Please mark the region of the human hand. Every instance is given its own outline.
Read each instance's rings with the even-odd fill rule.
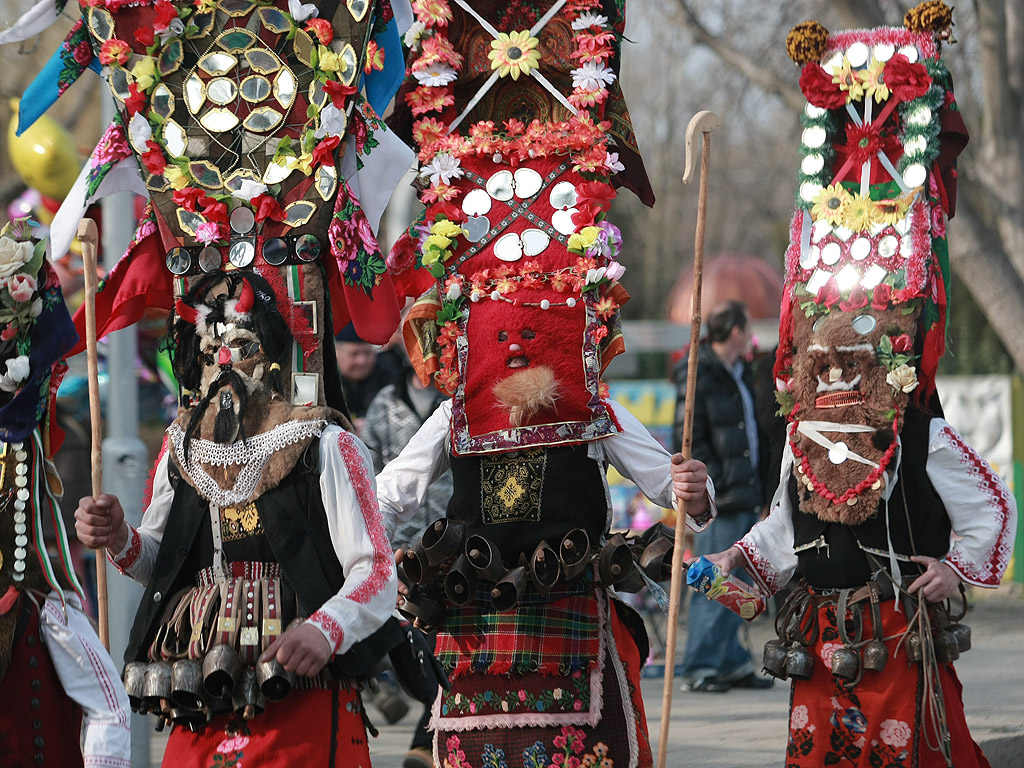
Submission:
[[[260,662],[276,659],[287,671],[299,676],[311,677],[317,674],[326,665],[332,654],[330,643],[320,630],[310,623],[302,623],[290,628],[283,634],[274,640],[260,658]]]
[[[909,585],[908,591],[912,593],[919,591],[927,602],[940,602],[949,598],[958,591],[961,580],[957,573],[946,564],[932,557],[926,556],[911,556],[912,561],[926,566],[926,571]]]
[[[405,548],[399,548],[394,552],[394,556],[396,567],[396,571],[398,575],[398,592],[396,598],[396,608],[401,608],[405,603],[410,590],[409,586],[405,581],[403,577],[403,571],[397,568],[404,560]]]
[[[707,473],[706,466],[700,461],[693,459],[684,459],[680,452],[671,456],[670,469],[673,485],[673,492],[676,498],[687,503],[687,515],[694,518],[702,517],[707,511],[708,507],[707,486]]]
[[[736,568],[743,568],[744,564],[744,558],[741,551],[735,547],[731,547],[728,549],[718,553],[704,555],[705,558],[715,564],[721,569],[722,573],[726,575]]]
[[[115,553],[120,551],[127,541],[129,533],[124,518],[124,511],[116,496],[104,494],[97,497],[87,497],[80,499],[78,507],[75,512],[75,527],[78,538],[85,546],[95,549],[105,548]]]

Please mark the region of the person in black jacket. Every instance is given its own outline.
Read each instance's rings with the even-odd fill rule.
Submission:
[[[756,523],[763,502],[762,481],[758,468],[765,465],[761,455],[766,446],[755,416],[753,377],[746,359],[751,351],[751,326],[748,312],[743,302],[731,301],[716,306],[707,319],[707,340],[699,349],[693,429],[692,457],[705,463],[715,481],[719,518],[713,526],[695,536],[694,556],[716,552],[744,535]],[[769,688],[771,680],[755,674],[751,654],[739,641],[740,617],[716,602],[696,597],[690,604],[687,639],[682,673],[684,691],[725,692],[732,687]],[[678,395],[673,437],[675,451],[681,444],[688,364],[684,359],[674,372]]]

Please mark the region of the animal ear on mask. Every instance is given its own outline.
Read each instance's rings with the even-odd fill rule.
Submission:
[[[175,302],[175,312],[178,317],[195,326],[198,319],[198,312],[197,308],[185,303],[182,299],[178,298]]]
[[[225,305],[225,314],[235,320],[240,320],[245,318],[253,307],[254,299],[254,293],[248,279],[243,277],[241,281],[241,290],[238,298],[234,303],[228,302]]]

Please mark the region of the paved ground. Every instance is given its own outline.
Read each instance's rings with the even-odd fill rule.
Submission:
[[[967,717],[975,739],[981,744],[994,768],[1020,768],[1024,763],[1024,599],[1002,590],[996,596],[975,600],[966,621],[973,628],[973,647],[956,664],[964,686]],[[675,690],[673,701],[667,765],[671,768],[759,768],[782,765],[786,739],[789,685],[780,683],[765,691],[736,690],[725,694],[686,694]],[[374,768],[400,768],[410,734],[420,713],[415,709],[396,725],[382,727],[380,736],[370,744]],[[660,731],[663,679],[645,679],[642,684],[652,740],[656,742]],[[759,656],[761,644],[773,634],[769,621],[760,619],[749,627],[749,640]],[[156,733],[152,741],[153,765],[158,765],[163,743]]]

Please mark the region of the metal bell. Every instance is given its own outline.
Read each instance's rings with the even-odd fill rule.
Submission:
[[[923,657],[921,636],[915,631],[911,631],[906,634],[904,645],[905,643],[908,661],[912,663],[919,663]]]
[[[808,649],[799,645],[793,645],[786,651],[786,660],[785,671],[788,676],[799,679],[810,679],[814,666],[814,657]]]
[[[242,670],[242,663],[237,651],[227,644],[217,644],[206,655],[203,662],[203,671],[204,687],[211,696],[223,697],[231,694]]]
[[[857,677],[860,670],[860,655],[854,650],[847,647],[840,647],[834,651],[831,662],[831,670],[833,674],[848,680],[852,680]]]
[[[606,586],[612,586],[622,581],[629,575],[633,568],[633,559],[629,548],[622,534],[614,534],[601,549],[598,559],[598,569],[601,583]]]
[[[265,707],[265,700],[257,682],[256,671],[254,667],[246,667],[242,672],[237,684],[232,692],[232,705],[234,712],[245,720],[249,720],[263,712]]]
[[[127,664],[123,672],[122,677],[132,710],[144,714],[146,712],[143,699],[144,680],[147,664],[143,662],[132,662]]]
[[[171,679],[172,667],[170,663],[161,661],[149,664],[146,668],[143,685],[143,703],[150,712],[165,712],[168,708],[168,702],[171,692]]]
[[[948,631],[956,638],[960,653],[963,653],[971,649],[971,626],[956,623],[949,626]]]
[[[497,582],[505,573],[500,551],[494,543],[479,535],[473,535],[466,540],[465,552],[470,563],[475,570],[477,578],[481,580]]]
[[[402,563],[403,571],[411,584],[427,584],[435,580],[439,567],[430,565],[424,548],[421,542],[406,551]]]
[[[674,545],[671,539],[662,537],[656,539],[643,550],[639,560],[640,567],[651,580],[657,582],[666,581],[671,578],[671,573]]]
[[[531,580],[542,594],[547,594],[557,582],[560,576],[560,570],[557,555],[553,549],[545,541],[541,541],[536,548],[529,562]]]
[[[421,542],[429,566],[439,566],[453,558],[460,548],[465,535],[465,524],[460,521],[451,521],[446,518],[442,518],[432,523],[422,535]]]
[[[567,533],[560,544],[558,555],[566,581],[574,580],[583,573],[590,561],[590,543],[589,536],[583,528],[576,528]]]
[[[763,654],[763,670],[774,677],[784,681],[787,677],[786,666],[787,653],[784,642],[775,638],[765,643]]]
[[[526,578],[526,568],[519,566],[507,572],[495,585],[491,592],[491,602],[494,609],[499,612],[509,610],[517,604],[525,586]]]
[[[462,554],[457,558],[445,577],[444,584],[445,595],[454,605],[464,606],[472,600],[476,592],[477,584],[476,574],[466,555]]]
[[[866,642],[862,651],[863,659],[863,665],[865,669],[875,671],[883,671],[887,662],[888,650],[883,641],[873,639]]]
[[[944,663],[950,663],[959,658],[960,653],[957,639],[954,634],[947,630],[943,630],[935,634],[933,637],[936,661]]]
[[[203,675],[201,662],[191,659],[182,659],[177,661],[172,665],[171,686],[171,698],[177,708],[189,710],[200,710],[203,706]]]
[[[290,693],[296,682],[295,675],[284,668],[275,658],[256,664],[256,680],[259,688],[266,700],[276,702],[283,699]]]
[[[439,624],[444,618],[446,611],[445,605],[433,589],[414,584],[410,589],[403,605],[399,608],[399,612],[411,621],[419,628],[428,631]]]
[[[195,732],[207,724],[209,717],[207,712],[203,710],[180,707],[175,707],[170,710],[169,717],[175,724],[189,729],[190,731]]]

